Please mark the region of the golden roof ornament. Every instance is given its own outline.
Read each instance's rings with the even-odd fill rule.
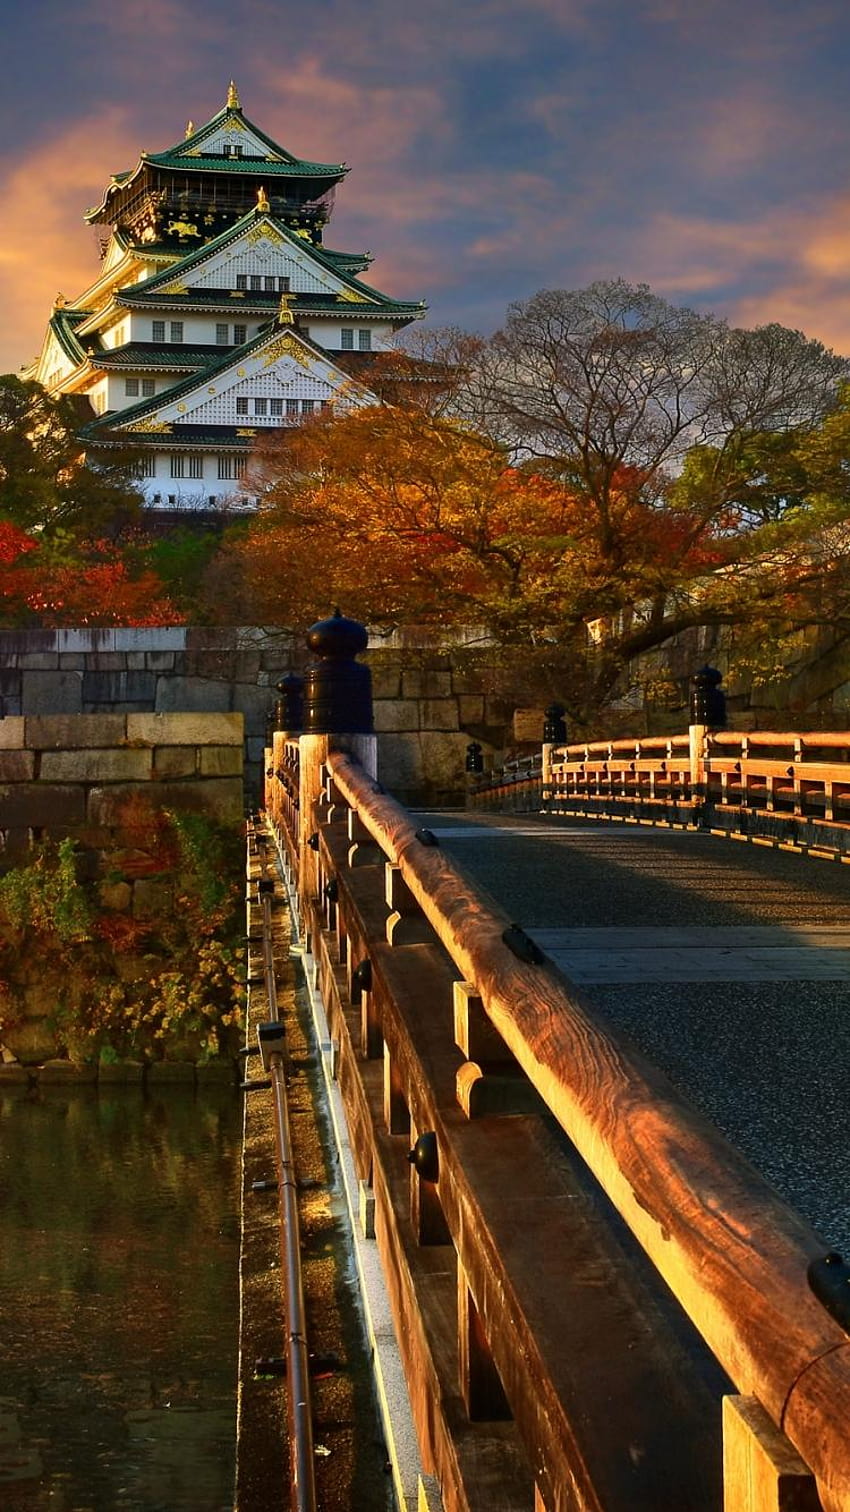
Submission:
[[[193,120],[189,119],[187,122],[184,135],[185,139],[189,138],[194,134],[195,128]]]
[[[241,110],[241,104],[237,88],[233,79],[231,79],[228,90],[227,99],[227,108]]]
[[[285,292],[281,294],[277,318],[278,324],[283,325],[294,325],[294,318],[290,303],[291,295]]]
[[[66,297],[62,292],[58,292],[55,297],[54,302],[54,308],[59,309],[64,308],[67,303]]]
[[[257,193],[257,201],[256,208],[257,212],[269,212],[271,208],[270,203],[263,186],[259,186]]]

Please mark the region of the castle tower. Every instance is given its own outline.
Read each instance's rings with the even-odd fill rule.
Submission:
[[[55,393],[76,394],[89,401],[92,415],[79,432],[90,453],[130,444],[140,453],[140,478],[149,507],[171,511],[252,508],[256,503],[243,481],[252,439],[262,430],[284,426],[327,406],[342,410],[376,401],[358,375],[398,330],[425,313],[424,303],[398,302],[361,281],[371,255],[334,251],[323,244],[336,190],[348,167],[297,159],[245,117],[233,82],[224,108],[197,130],[190,121],[183,140],[161,153],[142,153],[134,169],[115,175],[86,219],[101,233],[102,264],[99,278],[78,299],[57,298],[38,360],[26,373]]]

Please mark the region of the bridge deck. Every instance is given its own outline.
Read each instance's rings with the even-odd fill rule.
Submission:
[[[570,980],[701,1108],[793,1206],[821,1233],[827,1245],[850,1254],[850,1203],[846,1180],[850,1138],[850,868],[701,834],[616,824],[475,814],[420,813],[416,820],[432,829],[448,852],[530,933]]]

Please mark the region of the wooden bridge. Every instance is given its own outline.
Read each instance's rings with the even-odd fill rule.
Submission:
[[[276,734],[268,758],[266,809],[292,889],[310,970],[324,1000],[333,1067],[361,1191],[363,1220],[380,1253],[424,1469],[418,1487],[398,1487],[406,1508],[526,1512],[753,1512],[850,1509],[850,1292],[847,1269],[830,1247],[846,1212],[839,1187],[849,1058],[843,999],[850,914],[850,872],[787,854],[819,837],[823,854],[838,854],[846,788],[841,770],[752,774],[738,749],[712,802],[728,831],[733,808],[764,808],[766,846],[733,847],[707,833],[706,730],[653,753],[581,758],[592,791],[575,792],[572,751],[545,751],[539,781],[572,817],[531,821],[408,815],[375,781],[375,739],[354,719],[352,733]],[[724,1109],[752,1096],[750,1084],[724,1085],[719,1117],[698,1078],[712,1026],[695,1033],[687,1002],[708,990],[738,1004],[738,1026],[762,1061],[765,982],[798,983],[781,1022],[783,1035],[808,1020],[799,1044],[774,1047],[776,1067],[808,1061],[815,1085],[795,1103],[798,1122],[819,1091],[818,1065],[828,1065],[831,1182],[800,1192],[784,1168],[812,1157],[806,1124],[764,1179],[783,1098],[757,1110],[758,1140],[723,1137]],[[825,993],[834,1030],[812,1054],[811,1014]],[[601,816],[609,800],[635,823],[616,829]],[[807,1212],[833,1229],[822,1239]],[[611,1009],[616,991],[630,1014]],[[729,1028],[715,1013],[715,1037]]]

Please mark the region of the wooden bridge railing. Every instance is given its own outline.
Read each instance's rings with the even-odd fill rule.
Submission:
[[[559,973],[380,787],[346,749],[358,740],[312,735],[296,743],[275,735],[266,804],[297,891],[301,925],[324,999],[354,1154],[388,1283],[423,1455],[448,1512],[533,1508],[537,1512],[686,1512],[766,1512],[787,1505],[846,1512],[850,1505],[850,1338],[817,1298],[806,1279],[809,1265],[823,1261],[825,1245],[657,1071],[621,1045]],[[560,802],[591,802],[602,779],[628,803],[694,803],[690,753],[674,740],[557,749],[550,776]],[[756,801],[806,806],[813,791],[831,795],[816,810],[828,824],[845,796],[832,764],[814,763],[788,794],[789,777],[764,764],[783,761],[766,738],[713,737],[701,780],[725,809]],[[655,1278],[661,1278],[725,1375],[723,1485],[719,1483],[719,1386]],[[834,737],[803,737],[803,758]]]
[[[788,844],[841,853],[850,849],[850,732],[737,732],[692,726],[688,732],[672,735],[543,746],[542,756],[475,780],[471,788],[472,806],[513,812],[536,811],[592,818],[619,818],[694,826],[729,834],[750,835]]]

